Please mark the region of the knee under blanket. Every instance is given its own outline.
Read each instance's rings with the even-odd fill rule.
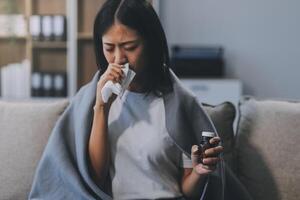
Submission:
[[[100,77],[99,72],[97,72],[91,82],[84,86],[80,90],[70,101],[69,105],[59,119],[54,127],[37,168],[29,197],[29,199],[34,200],[40,199],[47,200],[72,200],[113,199],[110,192],[97,186],[93,180],[89,172],[88,149],[88,142],[93,120],[93,108],[95,101],[97,83]],[[200,143],[202,130],[211,131],[216,131],[211,121],[204,111],[195,97],[181,85],[179,80],[171,70],[171,75],[173,83],[173,92],[163,96],[165,107],[167,129],[171,137],[180,150],[190,157],[190,150],[192,145]],[[215,173],[208,180],[201,199],[219,200],[226,199],[250,199],[248,193],[230,171],[225,166],[222,162]],[[109,179],[107,185],[111,184]]]

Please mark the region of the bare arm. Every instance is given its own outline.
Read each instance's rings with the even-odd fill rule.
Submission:
[[[108,174],[109,164],[109,148],[107,134],[107,125],[108,109],[104,106],[99,105],[95,105],[94,110],[93,124],[92,126],[91,133],[89,141],[89,148],[88,146],[89,152],[90,160],[92,168],[92,173],[97,184],[102,185],[103,185],[103,182]]]
[[[200,198],[201,195],[206,181],[207,179],[207,175],[201,175],[197,173],[192,169],[194,168],[185,168],[184,171],[184,175],[182,181],[182,191],[186,197],[193,198]]]
[[[120,66],[116,64],[110,64],[105,72],[101,77],[97,84],[97,91],[96,100],[94,108],[93,122],[89,140],[88,148],[88,152],[91,165],[91,173],[95,182],[102,187],[104,184],[108,174],[110,159],[108,136],[108,116],[110,107],[116,96],[112,95],[107,103],[103,102],[102,96],[101,94],[101,90],[107,81],[110,80],[114,82],[120,82],[122,77],[124,76]]]
[[[195,151],[193,147],[192,150],[192,164],[193,168],[185,168],[182,180],[181,186],[183,194],[187,197],[193,199],[200,198],[204,188],[207,178],[216,168],[217,163],[219,162],[219,158],[218,156],[222,151],[223,153],[223,147],[221,146],[216,146],[218,147],[213,147],[206,150],[205,149],[203,163],[199,163],[199,154],[200,152]],[[220,138],[216,137],[210,140],[210,143],[216,145],[220,142]]]

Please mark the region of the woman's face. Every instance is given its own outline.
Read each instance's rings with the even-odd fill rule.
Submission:
[[[104,55],[108,63],[113,63],[121,65],[128,63],[130,64],[130,68],[134,70],[138,74],[141,70],[145,64],[144,51],[144,43],[142,39],[138,33],[134,30],[126,26],[116,22],[106,31],[102,37],[103,49]]]

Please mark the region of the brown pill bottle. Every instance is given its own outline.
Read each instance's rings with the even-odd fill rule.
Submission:
[[[204,153],[206,149],[214,147],[214,145],[210,144],[209,140],[210,142],[210,138],[211,139],[217,135],[214,132],[204,131],[202,133],[202,138],[201,143],[200,143],[202,148],[201,161],[202,163],[202,159],[206,157],[205,156]]]

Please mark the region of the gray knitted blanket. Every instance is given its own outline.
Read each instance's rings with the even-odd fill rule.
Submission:
[[[52,132],[36,171],[30,194],[28,199],[35,200],[39,199],[46,200],[75,200],[112,199],[111,191],[108,189],[111,183],[108,179],[106,188],[99,188],[93,180],[90,174],[88,155],[88,144],[93,118],[93,108],[95,101],[97,83],[99,79],[99,72],[97,72],[91,82],[80,89],[80,90],[71,100],[69,105],[57,122]],[[173,82],[174,91],[169,95],[165,95],[164,100],[166,111],[166,126],[171,137],[177,146],[190,157],[190,149],[193,144],[199,144],[201,140],[199,133],[201,130],[212,131],[216,131],[211,121],[202,108],[194,96],[183,88],[175,74],[171,71]],[[232,199],[230,200],[250,199],[249,195],[240,183],[230,171],[222,163],[215,174],[211,176],[207,182],[201,199],[211,200]]]

